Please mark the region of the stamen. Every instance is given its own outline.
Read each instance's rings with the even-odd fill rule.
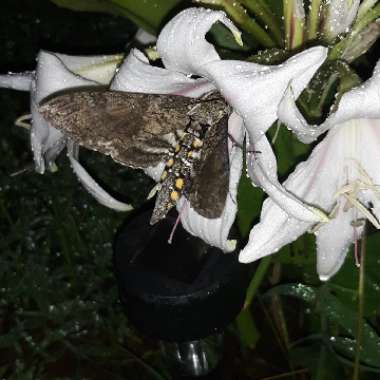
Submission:
[[[375,228],[380,229],[380,224],[378,221],[364,205],[355,198],[347,194],[343,194],[343,195],[348,201],[354,207],[358,210],[373,224]]]
[[[359,254],[358,243],[357,236],[355,236],[354,245],[354,253],[355,265],[358,269],[360,266],[360,261]],[[354,234],[357,235],[356,233],[356,229],[354,227]]]
[[[352,207],[353,207],[362,213],[375,228],[380,229],[380,224],[376,217],[372,214],[370,210],[357,199],[359,191],[366,191],[371,190],[375,194],[378,199],[380,199],[380,191],[378,188],[379,186],[374,184],[371,178],[362,166],[356,159],[352,159],[354,163],[357,167],[357,169],[361,178],[340,188],[334,195],[335,199],[342,195],[345,198],[346,202],[343,209],[344,211],[348,211]]]

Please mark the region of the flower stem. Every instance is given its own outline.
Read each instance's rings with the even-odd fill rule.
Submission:
[[[305,12],[304,14],[303,1],[301,0],[283,0],[283,5],[285,29],[285,46],[287,50],[291,50],[297,48],[301,46],[304,40]]]
[[[376,4],[378,0],[364,0],[360,5],[358,11],[357,18],[360,19]]]
[[[358,310],[356,332],[356,347],[354,365],[353,380],[359,380],[360,366],[360,356],[362,341],[362,335],[364,311],[364,292],[365,270],[365,255],[366,247],[365,234],[361,242],[360,263],[359,275],[358,290]]]
[[[271,32],[278,46],[283,46],[283,38],[280,26],[277,19],[265,2],[261,0],[240,0],[243,5],[259,19],[260,19],[264,22],[266,26]]]
[[[380,4],[377,4],[376,6],[369,10],[356,21],[353,27],[352,33],[358,33],[362,30],[370,23],[380,17]]]
[[[268,269],[271,262],[271,256],[267,256],[260,260],[260,262],[248,287],[245,301],[243,309],[247,309],[250,305],[255,295]]]
[[[317,38],[318,34],[318,30],[320,21],[321,9],[321,0],[311,0],[309,16],[308,15],[307,35],[307,39],[310,40]]]

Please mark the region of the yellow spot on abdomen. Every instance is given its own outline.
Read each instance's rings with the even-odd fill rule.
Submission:
[[[200,148],[204,145],[203,144],[202,140],[201,140],[197,138],[195,138],[192,143],[192,146],[195,148]]]
[[[177,191],[172,191],[170,194],[170,199],[174,202],[178,201],[179,197],[179,192]]]
[[[166,170],[164,170],[161,175],[160,180],[160,181],[164,181],[167,177],[168,173]]]
[[[175,181],[175,187],[180,190],[184,187],[184,179],[182,178],[177,178]]]
[[[171,158],[166,162],[166,167],[170,167],[169,168],[173,166],[174,162],[174,160],[175,159]]]

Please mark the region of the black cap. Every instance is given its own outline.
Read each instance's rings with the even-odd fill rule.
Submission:
[[[179,225],[174,235],[172,244],[167,243],[176,218],[171,216],[151,227],[149,221],[151,212],[146,212],[134,218],[120,230],[115,241],[114,258],[114,266],[119,287],[121,299],[125,306],[125,310],[130,321],[144,333],[163,340],[179,342],[199,339],[222,330],[235,318],[243,305],[247,283],[247,267],[237,261],[237,252],[225,253],[214,247],[209,246],[200,239],[189,234]]]

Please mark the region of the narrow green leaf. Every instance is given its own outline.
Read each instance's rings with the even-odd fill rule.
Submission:
[[[271,289],[264,294],[265,298],[273,295],[289,296],[297,298],[309,304],[314,303],[317,297],[317,291],[315,288],[299,283],[295,284],[289,284],[279,285]]]
[[[238,208],[237,223],[242,237],[247,238],[250,230],[252,226],[254,219],[258,217],[260,212],[262,203],[264,196],[263,192],[256,188],[254,188],[250,180],[245,173],[245,169],[243,169],[243,173],[239,184],[238,193]]]
[[[266,274],[271,262],[271,256],[267,256],[260,260],[259,264],[256,270],[248,287],[245,301],[244,308],[248,308],[257,292],[258,289],[264,278],[265,274]]]
[[[329,321],[334,323],[342,328],[345,334],[348,334],[353,337],[355,336],[357,320],[357,316],[356,312],[352,310],[345,305],[341,303],[337,297],[328,292],[320,292],[320,310]],[[372,365],[377,361],[378,364],[380,356],[380,338],[376,331],[363,319],[362,336],[362,347],[361,356],[362,362]],[[338,341],[341,349],[342,343],[342,336],[331,336],[330,341],[333,347]],[[354,358],[355,349],[352,352],[352,358]],[[348,348],[349,347],[347,339],[346,343]],[[378,358],[375,361],[374,358]]]
[[[243,309],[238,316],[236,320],[238,331],[240,337],[240,341],[247,347],[253,349],[256,345],[256,344],[260,337],[260,334],[257,328],[252,315],[249,309]]]
[[[258,24],[257,21],[248,15],[246,10],[238,1],[222,0],[193,0],[196,4],[209,5],[215,7],[222,8],[228,15],[240,28],[248,33],[260,44],[265,47],[274,47],[275,43],[271,36],[267,32],[267,31]]]

